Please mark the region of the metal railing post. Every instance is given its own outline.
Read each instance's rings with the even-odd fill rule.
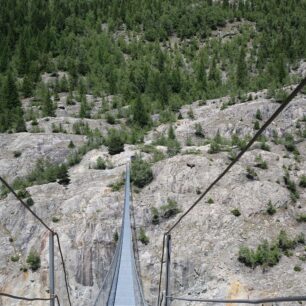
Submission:
[[[51,298],[50,302],[50,306],[55,306],[55,287],[54,268],[54,234],[55,233],[51,232],[49,234],[49,282],[50,298]]]
[[[166,282],[165,301],[165,306],[170,306],[171,300],[169,297],[170,295],[170,276],[171,252],[171,236],[169,233],[166,238],[167,251],[166,258]]]

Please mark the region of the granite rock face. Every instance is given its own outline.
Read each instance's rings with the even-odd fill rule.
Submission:
[[[261,150],[258,142],[172,232],[172,261],[171,290],[174,295],[210,298],[255,298],[278,295],[305,295],[306,263],[300,258],[305,258],[305,246],[299,244],[289,256],[282,255],[279,263],[273,267],[248,268],[237,260],[240,246],[245,245],[255,248],[262,240],[274,241],[281,230],[285,230],[291,238],[306,232],[306,225],[295,220],[298,215],[306,213],[306,190],[298,186],[299,178],[306,173],[306,141],[297,135],[299,129],[305,130],[306,100],[302,95],[296,98],[267,131],[266,136],[270,139],[275,129],[281,139],[287,131],[300,140],[296,145],[300,156],[287,151],[283,144],[275,144],[268,140],[270,151]],[[195,119],[188,119],[189,105],[181,110],[183,119],[177,121],[174,128],[182,147],[181,154],[159,161],[153,165],[154,181],[144,188],[133,192],[133,209],[137,231],[143,227],[150,241],[147,246],[138,242],[141,275],[145,296],[150,305],[154,305],[156,301],[163,234],[230,162],[228,152],[208,153],[210,145],[204,141],[215,136],[218,131],[224,138],[230,138],[234,133],[241,137],[254,133],[255,112],[260,109],[264,121],[279,105],[257,94],[258,100],[237,104],[221,110],[221,105],[226,99],[210,101],[201,107],[197,101],[191,106]],[[104,146],[87,153],[79,164],[69,169],[70,183],[66,188],[56,182],[27,188],[35,203],[31,208],[59,234],[67,267],[73,304],[81,306],[92,305],[99,292],[99,288],[110,264],[115,248],[114,234],[120,230],[123,202],[123,189],[113,192],[110,185],[121,179],[127,160],[142,149],[137,146],[127,145],[123,153],[111,157]],[[31,297],[48,296],[48,232],[10,195],[0,201],[0,291]],[[86,142],[85,136],[66,134],[53,134],[46,130],[46,133],[32,134],[28,133],[0,135],[0,173],[11,182],[15,177],[26,175],[34,166],[37,159],[47,157],[55,162],[63,162],[69,153],[68,145],[71,139],[78,146]],[[64,280],[58,250],[56,246],[56,289],[63,305],[67,305]],[[19,270],[27,266],[26,260],[30,250],[35,250],[40,254],[41,267],[37,272]],[[285,168],[296,185],[299,197],[294,203],[283,179]],[[176,201],[180,212],[175,216],[168,218],[162,216],[163,207],[169,199]],[[168,129],[168,125],[162,125],[147,134],[145,141],[147,145]],[[98,157],[106,158],[112,166],[105,170],[96,170],[92,168]],[[31,302],[18,302],[0,297],[0,305],[32,305]],[[160,212],[160,224],[152,224],[152,206]],[[201,139],[194,134],[196,122],[202,126],[205,138]],[[258,154],[267,163],[268,169],[256,168]],[[247,177],[247,166],[255,170],[257,177],[252,180]],[[275,214],[269,216],[267,209],[270,200],[276,210]],[[193,146],[185,146],[188,137],[192,140]],[[235,209],[240,211],[240,216],[236,216],[231,212]],[[16,151],[22,152],[20,157],[13,157]],[[300,273],[294,270],[295,265],[301,267]],[[19,256],[19,261],[12,261],[12,256]],[[172,305],[188,305],[174,301]],[[158,147],[160,151],[166,152],[166,148]],[[146,153],[146,159],[150,159],[150,153]],[[34,305],[46,305],[37,301]],[[98,121],[92,125],[100,126]]]

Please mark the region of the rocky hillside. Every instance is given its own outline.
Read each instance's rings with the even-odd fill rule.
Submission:
[[[120,227],[123,200],[122,177],[126,163],[132,156],[139,154],[150,163],[153,171],[153,181],[143,188],[134,188],[133,193],[136,229],[139,237],[140,230],[150,241],[138,241],[141,274],[146,298],[151,306],[156,301],[162,240],[162,234],[192,203],[208,185],[226,166],[248,139],[279,105],[273,100],[267,98],[267,93],[263,91],[249,94],[249,101],[232,103],[229,97],[205,102],[199,101],[180,109],[180,119],[173,124],[174,140],[180,144],[169,150],[169,124],[158,125],[148,133],[142,145],[125,145],[124,153],[109,155],[107,146],[99,146],[83,151],[80,163],[71,163],[68,171],[70,182],[61,185],[58,180],[43,184],[32,183],[24,197],[33,199],[34,203],[31,207],[42,219],[59,233],[67,266],[73,305],[91,305],[95,299],[108,268],[115,248],[116,233]],[[306,187],[306,96],[300,94],[270,127],[260,142],[256,143],[237,165],[183,221],[173,232],[172,293],[178,296],[240,298],[253,298],[278,295],[301,295],[305,292],[306,250],[305,245]],[[3,194],[0,203],[0,244],[0,291],[31,297],[48,296],[48,233],[14,198],[12,194]],[[87,136],[73,134],[73,119],[68,112],[56,118],[40,120],[34,124],[45,131],[37,133],[0,134],[0,173],[11,182],[17,177],[23,177],[35,169],[37,160],[48,158],[52,164],[66,161],[68,156],[86,144]],[[56,289],[63,305],[67,304],[63,274],[56,248]],[[90,119],[91,129],[98,128],[103,135],[109,125],[103,120]],[[40,267],[35,272],[28,257],[32,250],[41,260]],[[2,298],[0,305],[33,305],[29,302],[18,302]],[[52,134],[52,124],[55,119],[58,126],[65,127],[65,134],[62,130]],[[100,168],[97,163],[99,156],[104,163]],[[174,301],[172,305],[187,305]],[[36,305],[46,305],[37,301]]]

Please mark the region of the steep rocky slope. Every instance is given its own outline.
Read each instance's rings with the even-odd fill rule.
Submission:
[[[302,135],[305,130],[306,102],[305,96],[299,95],[265,134],[271,151],[262,150],[262,143],[257,143],[218,185],[184,220],[173,232],[173,259],[172,290],[177,295],[190,295],[196,297],[258,297],[289,294],[305,294],[305,246],[299,243],[289,256],[282,255],[278,264],[272,267],[251,269],[237,260],[240,245],[255,247],[265,239],[272,242],[284,228],[290,238],[306,232],[306,224],[295,220],[299,215],[306,213],[306,193],[304,188],[298,186],[300,177],[306,174],[306,142]],[[107,271],[115,246],[114,235],[120,226],[124,190],[112,191],[110,184],[120,181],[126,163],[132,155],[143,150],[143,146],[125,146],[125,152],[110,157],[104,146],[87,153],[79,164],[69,169],[70,184],[65,187],[55,182],[26,188],[34,201],[33,210],[59,233],[67,266],[74,305],[91,305],[96,297],[103,278]],[[151,184],[133,193],[136,228],[143,227],[150,241],[148,245],[138,243],[142,279],[146,298],[151,306],[156,300],[162,240],[162,234],[180,214],[169,218],[161,217],[158,225],[152,224],[152,206],[161,211],[161,206],[166,204],[168,198],[176,201],[181,212],[187,209],[198,196],[229,162],[229,152],[223,151],[213,154],[209,153],[210,145],[207,140],[218,133],[226,139],[236,133],[241,138],[254,133],[255,112],[260,109],[263,121],[278,107],[275,102],[264,98],[264,93],[256,93],[259,99],[222,108],[222,104],[230,98],[211,101],[202,106],[196,101],[191,107],[194,118],[189,118],[190,106],[184,107],[181,112],[183,118],[174,124],[176,135],[182,146],[181,154],[161,160],[152,165],[154,179]],[[11,195],[0,201],[1,236],[0,267],[0,289],[5,292],[32,297],[48,295],[48,234]],[[46,126],[46,133],[0,134],[0,172],[11,181],[17,176],[24,176],[34,165],[36,160],[43,156],[57,162],[63,161],[69,153],[68,145],[72,139],[77,147],[85,142],[85,136],[58,133],[53,135]],[[26,266],[26,259],[31,249],[37,250],[41,258],[41,268],[36,272],[19,270]],[[56,249],[56,287],[63,305],[67,304],[63,275]],[[286,132],[295,136],[298,155],[289,152],[280,141]],[[145,143],[149,145],[159,136],[167,133],[168,125],[160,125],[146,135]],[[299,198],[294,201],[283,179],[286,170],[290,175],[290,179],[296,183]],[[105,170],[97,170],[92,167],[100,155],[113,166]],[[17,302],[2,298],[0,305],[33,305],[26,302]],[[195,123],[201,124],[205,138],[195,136]],[[256,158],[260,154],[269,169],[258,168]],[[107,126],[93,118],[93,127],[98,127],[103,132]],[[276,211],[272,216],[266,212],[270,200]],[[258,174],[252,179],[248,178],[248,165]],[[56,123],[64,123],[74,119],[69,117],[58,117]],[[10,259],[17,254],[21,257],[16,263]],[[272,142],[274,136],[277,131],[279,141]],[[21,151],[21,157],[13,157],[16,151]],[[240,216],[233,216],[233,209],[240,212]],[[151,153],[144,153],[145,158],[150,159]],[[183,303],[173,302],[173,305],[186,305]],[[157,147],[162,151],[167,151],[165,147]],[[294,271],[297,265],[302,271]],[[46,305],[37,301],[36,305]]]

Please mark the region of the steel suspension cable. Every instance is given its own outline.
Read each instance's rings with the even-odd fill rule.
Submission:
[[[178,297],[168,296],[166,297],[172,300],[188,301],[193,302],[217,303],[244,304],[261,304],[268,303],[287,302],[295,302],[306,301],[306,296],[294,296],[269,298],[257,299],[203,299]]]
[[[19,300],[32,301],[50,301],[56,299],[59,306],[60,306],[60,303],[57,295],[51,298],[30,298],[18,296],[10,294],[0,292],[0,296],[1,296],[5,297]]]
[[[263,133],[266,129],[274,120],[287,106],[298,93],[306,84],[306,78],[304,78],[299,84],[292,92],[283,102],[280,106],[264,124],[257,132],[245,147],[241,151],[236,157],[220,175],[216,178],[200,196],[178,220],[170,227],[165,234],[169,234],[181,221],[185,217],[203,198],[229,171],[240,159],[245,153],[256,141]]]
[[[65,284],[68,298],[69,304],[70,306],[72,305],[70,297],[69,284],[67,274],[66,267],[63,255],[60,241],[58,233],[55,233],[55,237],[56,235],[58,245],[61,258],[61,260],[63,268],[65,280]]]
[[[60,254],[62,264],[65,277],[65,283],[69,304],[71,306],[71,302],[69,288],[69,284],[67,274],[66,267],[64,259],[60,242],[60,239],[58,233],[51,229],[35,212],[21,199],[10,185],[0,176],[0,181],[7,187],[9,191],[13,193],[13,194],[26,209],[51,233],[56,236]],[[56,297],[58,301],[58,297],[56,295]]]
[[[161,284],[162,275],[163,271],[163,262],[165,243],[164,239],[166,235],[170,234],[170,233],[182,220],[205,196],[229,171],[240,159],[247,151],[256,141],[263,133],[266,129],[274,120],[288,105],[293,99],[303,88],[306,84],[306,78],[303,78],[294,90],[286,97],[282,103],[271,116],[255,134],[251,140],[248,143],[240,152],[236,157],[225,169],[207,188],[199,197],[178,219],[164,234],[162,249],[162,256],[160,272],[160,281],[158,295],[158,303],[160,302]]]
[[[13,194],[26,209],[42,224],[46,229],[52,233],[55,233],[39,216],[32,210],[30,208],[16,193],[12,187],[0,176],[0,181],[7,187],[9,191],[13,193]]]

